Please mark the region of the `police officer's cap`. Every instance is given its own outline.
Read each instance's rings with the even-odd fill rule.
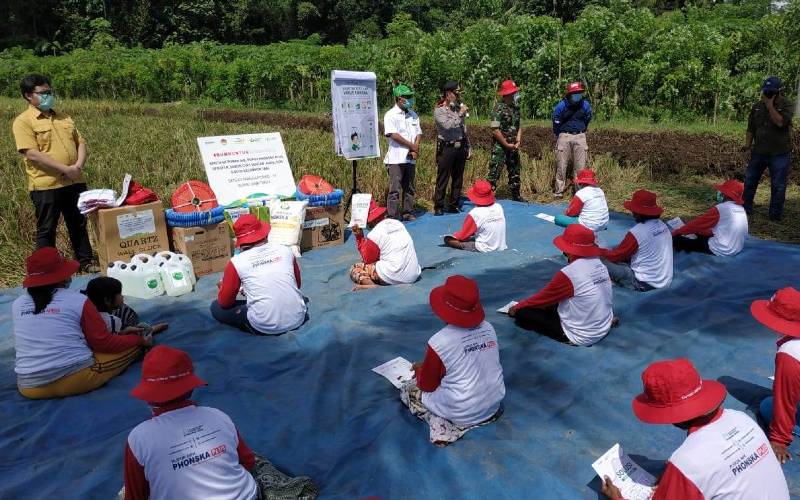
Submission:
[[[446,92],[449,91],[454,91],[458,90],[460,86],[458,81],[452,80],[445,82],[442,86],[442,91]]]

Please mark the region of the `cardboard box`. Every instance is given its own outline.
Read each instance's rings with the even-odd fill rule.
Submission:
[[[101,269],[105,270],[110,262],[118,260],[128,262],[133,255],[140,253],[152,254],[160,251],[169,250],[166,222],[162,203],[158,201],[142,205],[130,206],[98,210],[90,215],[90,220]]]
[[[310,207],[306,208],[305,220],[303,228],[300,247],[304,251],[319,248],[338,245],[344,243],[344,232],[345,228],[343,207],[340,203],[338,206],[320,207]]]
[[[191,261],[197,276],[201,276],[223,271],[232,255],[232,240],[230,236],[227,221],[215,225],[199,227],[184,228],[174,227],[170,229],[171,238],[173,251],[187,255]]]

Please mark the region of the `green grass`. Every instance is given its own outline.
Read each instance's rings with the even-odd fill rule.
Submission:
[[[119,188],[124,173],[130,172],[137,181],[154,190],[167,202],[176,187],[187,180],[205,178],[195,139],[199,136],[281,131],[295,178],[307,173],[319,174],[344,190],[350,186],[350,168],[348,162],[333,155],[332,134],[326,131],[276,128],[259,124],[207,122],[199,118],[199,108],[183,104],[161,105],[96,101],[67,101],[62,109],[72,115],[87,141],[89,158],[85,168],[90,186]],[[18,286],[24,273],[24,259],[33,249],[35,223],[32,205],[27,192],[25,174],[10,131],[11,120],[26,107],[21,100],[0,98],[0,122],[6,124],[5,133],[0,134],[0,226],[0,287]],[[654,178],[645,165],[622,167],[609,157],[593,156],[592,163],[602,181],[612,210],[623,210],[622,203],[636,188],[647,187],[658,192],[667,209],[666,216],[688,216],[700,213],[713,203],[713,184],[721,179],[693,176],[689,173],[668,179]],[[767,222],[764,204],[769,190],[762,186],[757,200],[761,205],[751,226],[751,234],[786,241],[800,242],[799,220],[800,190],[797,186],[790,186],[785,223],[778,224]],[[522,155],[523,195],[532,201],[547,203],[552,201],[550,194],[555,162],[551,151],[544,151],[542,160],[535,160]],[[421,208],[430,209],[435,176],[434,147],[427,141],[422,148],[417,174],[417,200]],[[386,189],[386,174],[380,158],[359,162],[359,185],[362,190],[372,192],[382,199]],[[479,149],[468,164],[465,185],[487,173],[488,153]],[[66,252],[70,246],[62,226],[57,245]],[[162,111],[157,116],[143,111],[157,107]],[[500,196],[507,195],[507,191],[501,187]]]

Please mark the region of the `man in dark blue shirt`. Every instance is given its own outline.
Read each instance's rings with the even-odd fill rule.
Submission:
[[[590,103],[584,96],[584,88],[580,82],[573,82],[568,85],[565,96],[556,106],[553,113],[553,131],[556,137],[556,149],[555,153],[557,164],[554,195],[557,199],[563,197],[566,184],[568,165],[572,162],[573,167],[576,172],[586,167],[588,152],[586,137],[586,132],[592,117],[592,111]]]

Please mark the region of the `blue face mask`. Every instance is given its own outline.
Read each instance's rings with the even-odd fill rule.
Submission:
[[[414,99],[412,98],[405,98],[405,106],[406,110],[410,110],[413,107],[414,103]]]
[[[724,195],[720,192],[718,191],[716,194],[716,200],[718,203],[722,203],[724,200]]]
[[[45,111],[49,111],[53,106],[54,102],[54,98],[52,94],[39,94],[39,101],[38,109]]]
[[[514,93],[512,97],[514,104],[518,104],[521,98],[519,93],[517,92],[518,93]]]
[[[571,102],[573,103],[577,103],[581,101],[583,97],[582,94],[583,93],[574,93],[569,96]]]

